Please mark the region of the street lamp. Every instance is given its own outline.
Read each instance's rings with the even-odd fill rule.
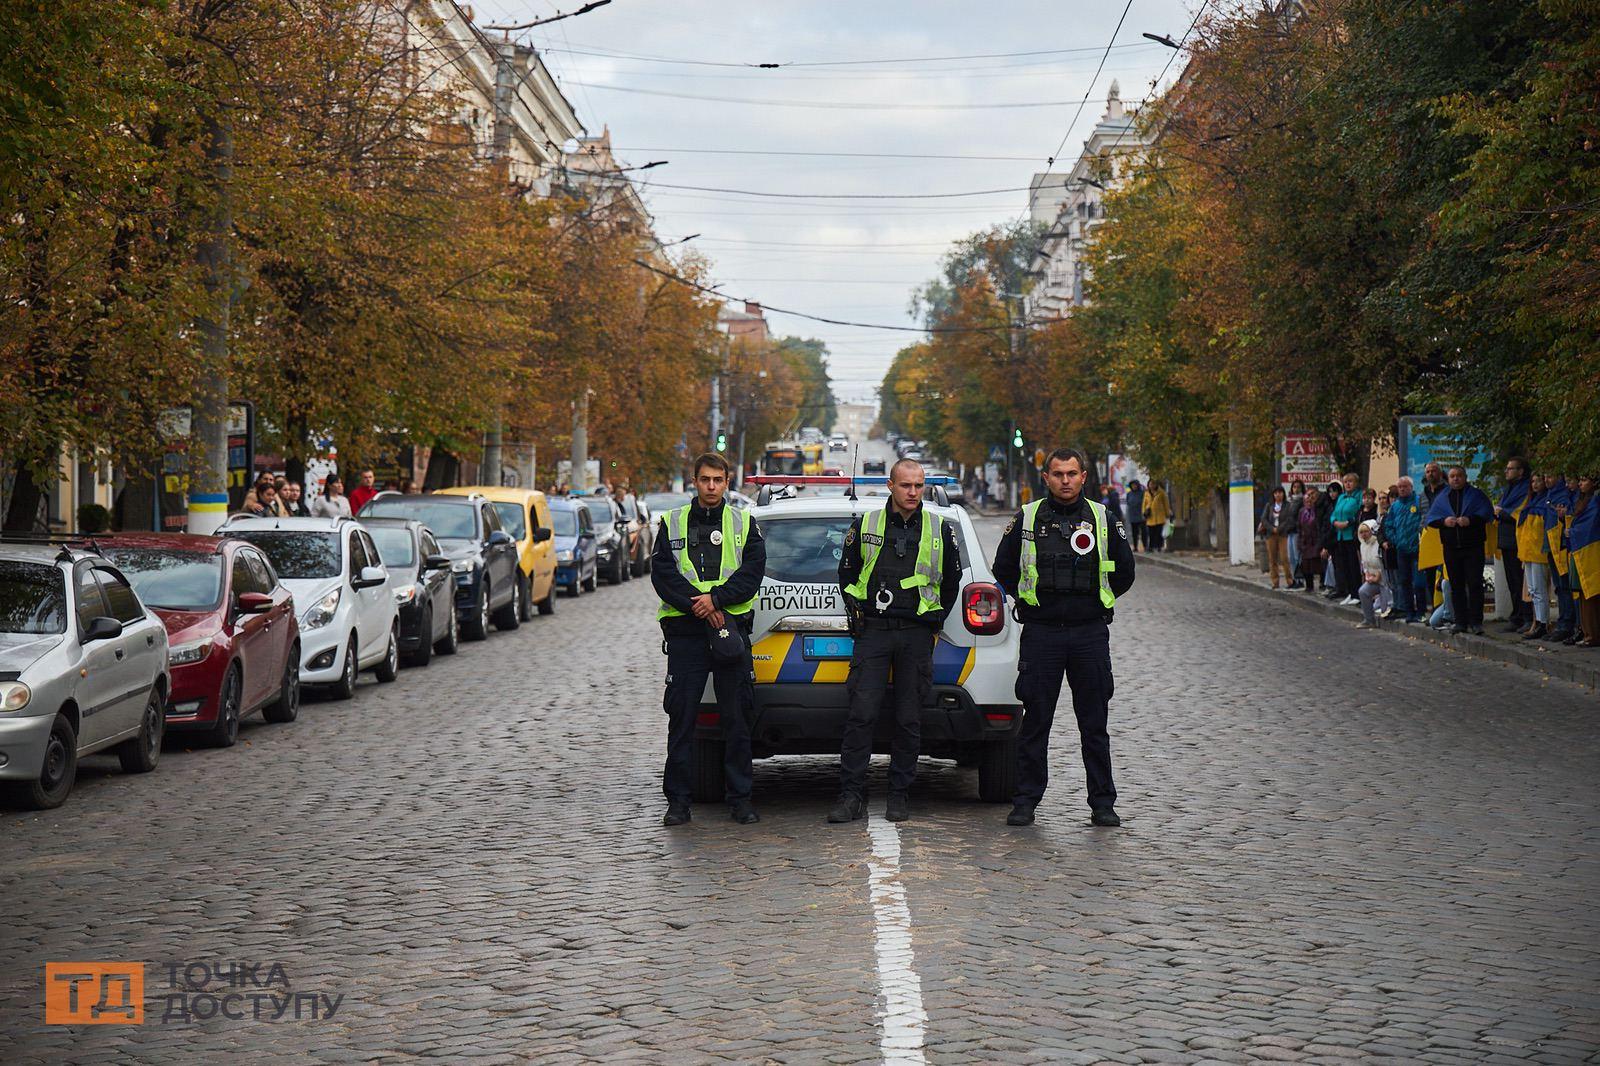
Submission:
[[[582,15],[611,3],[611,0],[593,0],[572,12],[558,13],[551,17],[539,19],[516,25],[488,25],[483,28],[490,30],[508,32],[523,30]]]
[[[1159,35],[1146,32],[1141,34],[1145,38],[1175,50],[1181,50],[1181,45],[1166,35]]]

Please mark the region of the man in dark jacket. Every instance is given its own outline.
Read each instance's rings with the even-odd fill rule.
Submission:
[[[890,500],[882,510],[859,517],[847,530],[839,565],[840,586],[853,621],[854,647],[849,670],[849,713],[841,746],[841,793],[827,819],[831,824],[853,821],[865,813],[866,781],[875,724],[893,673],[895,726],[892,744],[886,820],[899,822],[909,817],[908,792],[917,771],[923,710],[932,702],[932,648],[959,596],[961,565],[952,523],[927,511],[921,502],[926,478],[922,466],[913,460],[901,459],[889,471]]]
[[[1485,539],[1485,527],[1494,517],[1493,506],[1486,495],[1468,482],[1464,468],[1455,465],[1448,471],[1448,490],[1439,494],[1426,517],[1427,525],[1440,530],[1445,570],[1449,580],[1454,622],[1451,632],[1483,634]]]
[[[1126,519],[1130,533],[1130,545],[1135,552],[1139,551],[1142,543],[1148,551],[1148,536],[1143,512],[1144,490],[1139,480],[1131,480],[1125,493]]]
[[[1522,511],[1529,499],[1529,479],[1526,461],[1519,455],[1508,459],[1504,472],[1505,490],[1494,508],[1497,523],[1496,540],[1505,576],[1510,609],[1505,632],[1521,631],[1532,623],[1532,604],[1523,602],[1524,574],[1523,561],[1519,558],[1517,530]]]
[[[754,702],[752,665],[749,646],[754,600],[765,572],[765,545],[749,512],[733,508],[724,501],[732,468],[720,454],[706,453],[694,460],[696,499],[661,516],[652,554],[652,583],[661,601],[658,614],[668,658],[665,701],[669,725],[663,787],[669,805],[662,824],[680,825],[690,821],[695,733],[707,677],[713,680],[723,741],[727,799],[732,819],[746,825],[760,820],[751,801],[752,780],[750,730]],[[726,662],[713,652],[712,640],[724,648],[734,636],[742,637],[742,654]]]
[[[1114,691],[1108,633],[1115,602],[1134,582],[1134,559],[1124,524],[1109,518],[1099,504],[1082,496],[1087,462],[1081,452],[1061,447],[1050,454],[1045,469],[1046,498],[1029,504],[1011,520],[997,549],[993,569],[997,583],[1018,599],[1017,612],[1023,626],[1016,693],[1025,708],[1018,744],[1018,784],[1008,825],[1031,825],[1047,784],[1049,736],[1064,674],[1071,690],[1086,772],[1091,821],[1098,826],[1119,826],[1107,728],[1108,706]]]

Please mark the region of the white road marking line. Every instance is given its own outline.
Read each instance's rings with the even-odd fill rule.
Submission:
[[[900,870],[900,839],[896,825],[868,815],[868,830],[873,853],[869,865],[869,887],[874,916],[875,950],[879,982],[884,1002],[880,1017],[882,1062],[892,1064],[925,1064],[924,1048],[927,1017],[922,1001],[921,982],[914,966],[910,914]]]

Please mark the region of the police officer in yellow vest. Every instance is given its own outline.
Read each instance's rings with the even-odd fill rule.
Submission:
[[[665,703],[669,721],[663,788],[668,804],[663,825],[682,825],[690,820],[697,722],[708,675],[712,679],[717,699],[727,799],[732,820],[745,824],[760,821],[751,801],[752,778],[750,729],[754,706],[752,665],[749,647],[753,603],[765,571],[765,545],[751,515],[724,502],[732,468],[722,455],[707,452],[694,460],[696,499],[663,515],[654,541],[651,581],[661,601],[658,614],[668,658]],[[734,661],[721,662],[713,651],[712,640],[727,648],[729,635],[742,636],[742,654]]]
[[[861,818],[865,811],[866,781],[875,725],[893,670],[895,717],[885,818],[897,822],[909,817],[907,792],[913,781],[919,756],[923,708],[932,701],[932,648],[959,593],[961,562],[951,524],[922,507],[925,473],[918,462],[902,458],[889,472],[890,503],[858,518],[846,532],[839,568],[840,584],[853,625],[854,647],[848,680],[849,710],[841,747],[841,795],[827,819],[836,824]]]
[[[1064,447],[1049,454],[1043,475],[1048,498],[1028,504],[1010,521],[997,550],[993,570],[999,584],[1018,599],[1017,613],[1023,625],[1016,692],[1025,709],[1019,737],[1017,791],[1007,825],[1031,825],[1047,784],[1049,736],[1064,674],[1070,688],[1081,741],[1093,825],[1119,826],[1107,728],[1108,706],[1113,690],[1108,628],[1117,596],[1126,592],[1134,582],[1134,558],[1123,523],[1084,495],[1088,464],[1082,452]]]

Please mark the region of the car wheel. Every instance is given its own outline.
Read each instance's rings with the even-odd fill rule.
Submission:
[[[519,578],[519,620],[523,622],[531,621],[534,613],[534,605],[532,601],[532,575]]]
[[[556,602],[558,589],[553,573],[549,589],[545,598],[538,602],[538,613],[545,616],[554,615],[556,608]]]
[[[464,629],[464,637],[470,641],[481,641],[487,639],[490,618],[488,581],[480,583],[479,599],[468,617]]]
[[[330,687],[330,694],[334,699],[345,700],[352,698],[356,686],[357,664],[357,644],[356,635],[352,632],[345,653],[345,664],[340,679]]]
[[[724,767],[725,743],[720,739],[706,739],[696,738],[694,742],[693,755],[692,797],[695,802],[714,803],[724,801],[726,790],[726,783]]]
[[[441,655],[453,655],[458,651],[460,642],[459,619],[459,613],[452,605],[449,611],[446,635],[433,645],[434,651]]]
[[[286,664],[278,698],[263,709],[264,721],[280,724],[294,721],[297,717],[300,704],[300,647],[296,645],[290,649]]]
[[[242,677],[238,666],[229,669],[220,692],[216,722],[204,737],[208,746],[222,748],[230,747],[237,743],[242,701]]]
[[[585,583],[582,579],[581,568],[575,569],[572,584],[569,590],[569,595],[574,598],[580,597],[584,590]]]
[[[640,577],[644,575],[646,558],[643,553],[641,544],[638,558],[631,561],[630,568],[631,577]]]
[[[418,647],[407,656],[407,665],[414,667],[425,667],[430,663],[434,648],[431,639],[434,617],[431,605],[425,609],[420,622],[419,633],[423,635],[419,640]]]
[[[165,721],[163,697],[158,687],[152,685],[141,720],[138,735],[118,746],[117,754],[123,770],[128,773],[145,773],[155,769],[159,759]]]
[[[626,561],[623,554],[619,553],[614,556],[607,579],[610,584],[619,585],[626,579],[627,569]]]
[[[590,576],[583,582],[583,586],[586,591],[593,592],[598,589],[599,575],[598,561],[596,560],[593,565]]]
[[[389,683],[396,680],[400,669],[398,632],[396,627],[391,627],[384,659],[375,669],[375,676],[380,683]]]
[[[65,802],[74,784],[77,766],[77,736],[66,716],[58,714],[55,718],[48,737],[39,775],[32,781],[10,786],[7,795],[19,805],[38,810],[54,809]]]
[[[510,602],[494,612],[493,619],[496,628],[502,631],[513,631],[519,627],[523,611],[523,589],[520,574],[512,578],[512,596]]]
[[[1014,799],[1017,782],[1017,737],[1013,735],[984,744],[979,765],[979,797],[983,802],[996,803],[1010,802]]]

